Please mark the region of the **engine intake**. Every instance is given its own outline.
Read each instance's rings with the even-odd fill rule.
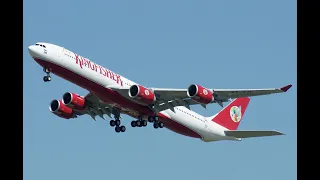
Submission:
[[[155,94],[151,90],[140,85],[133,85],[129,88],[128,95],[129,93],[129,97],[139,100],[139,101],[144,103],[148,105],[149,105],[155,102],[156,100]]]
[[[85,99],[77,94],[68,92],[66,92],[63,96],[62,102],[67,106],[73,109],[79,110],[83,110],[85,107]]]
[[[63,104],[61,100],[55,100],[51,101],[49,108],[50,111],[56,115],[63,118],[68,119],[73,117],[73,110],[65,105]]]
[[[193,84],[189,86],[187,91],[187,95],[194,100],[200,103],[204,104],[208,104],[214,101],[213,93],[209,90],[199,85]]]

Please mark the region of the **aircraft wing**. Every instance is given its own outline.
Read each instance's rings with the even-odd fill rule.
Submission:
[[[280,88],[274,88],[256,89],[213,89],[214,94],[216,94],[219,100],[220,99],[231,99],[243,97],[248,97],[265,95],[277,93],[281,93],[285,92],[293,86],[291,84]]]
[[[208,89],[213,92],[215,99],[223,102],[227,102],[230,98],[231,99],[242,97],[246,97],[257,96],[272,94],[277,93],[281,93],[285,92],[293,86],[291,84],[280,88],[274,88],[254,89]],[[157,88],[153,88],[154,92],[160,96],[160,99],[169,100],[174,100],[175,98],[182,99],[189,98],[187,95],[187,89],[173,89]]]
[[[157,99],[157,103],[158,111],[161,111],[169,108],[173,110],[173,107],[183,105],[189,108],[190,104],[191,105],[199,104],[206,108],[206,104],[201,104],[191,99],[187,94],[187,89],[157,88],[148,88],[154,92]],[[207,89],[213,92],[214,101],[210,103],[217,103],[221,106],[223,106],[223,102],[227,102],[232,99],[242,97],[248,97],[265,95],[277,93],[281,93],[285,92],[293,86],[291,84],[280,88],[275,88],[253,89]],[[116,91],[129,99],[128,93],[129,87],[111,86],[106,87]]]
[[[283,133],[276,131],[267,131],[251,130],[252,131],[244,130],[227,130],[229,131],[225,131],[226,136],[230,136],[238,138],[243,138],[258,137],[271,136],[280,135],[284,135]]]
[[[101,118],[105,120],[104,116],[102,115],[106,115],[112,118],[111,116],[114,111],[112,105],[107,104],[99,100],[99,98],[94,95],[95,94],[89,93],[84,97],[86,99],[86,103],[88,104],[87,108],[83,111],[80,111],[74,110],[75,114],[73,118],[77,118],[79,116],[86,114],[90,115],[92,118],[92,119],[96,120],[96,116],[100,116]]]

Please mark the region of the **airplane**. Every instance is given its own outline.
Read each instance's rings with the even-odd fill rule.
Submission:
[[[192,84],[185,89],[161,88],[146,87],[130,80],[86,58],[63,47],[51,43],[39,42],[28,47],[29,54],[43,69],[46,74],[42,79],[46,82],[51,81],[50,72],[89,91],[84,97],[73,92],[67,92],[63,94],[62,99],[58,100],[52,100],[49,106],[49,110],[54,114],[60,117],[68,120],[73,119],[86,114],[90,116],[95,120],[98,115],[106,121],[104,114],[110,117],[110,126],[114,128],[117,133],[126,132],[126,127],[121,123],[123,113],[135,119],[131,123],[131,127],[145,127],[148,123],[152,123],[155,129],[165,128],[182,135],[199,139],[206,142],[225,140],[241,141],[243,138],[279,135],[283,135],[283,133],[277,131],[243,130],[237,130],[242,119],[250,100],[250,97],[286,92],[293,86],[290,84],[281,88],[249,89],[212,89],[206,88],[198,84]],[[200,105],[206,109],[207,104],[216,103],[222,107],[221,111],[214,115],[209,117],[205,117],[191,110],[190,106],[195,105]],[[224,107],[224,103],[230,103]]]

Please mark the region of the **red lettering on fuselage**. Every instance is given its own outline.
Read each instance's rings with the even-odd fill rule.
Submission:
[[[110,79],[115,80],[114,77],[115,76],[113,72],[111,70],[110,73]]]
[[[108,69],[104,69],[106,70],[106,75],[109,79],[110,75],[110,71]]]
[[[117,74],[116,77],[116,81],[119,85],[119,81],[122,87],[123,85],[123,81],[121,79],[120,75]]]
[[[100,74],[104,75],[105,76],[106,76],[106,72],[105,72],[104,68],[99,65],[98,66],[100,70]]]
[[[88,63],[87,63],[86,59],[80,56],[81,59],[83,63],[83,66],[88,67]]]
[[[75,55],[76,63],[77,65],[78,63],[82,70],[84,66],[94,71],[98,72],[98,68],[100,69],[99,73],[104,76],[108,77],[110,79],[115,81],[116,83],[121,85],[122,86],[123,86],[123,82],[121,76],[109,70],[102,67],[102,66],[95,64],[97,63],[92,62],[89,60],[81,56],[74,53]]]
[[[83,63],[82,58],[80,59],[79,55],[75,54],[76,62],[76,64],[79,64],[82,69],[83,67],[82,68]]]

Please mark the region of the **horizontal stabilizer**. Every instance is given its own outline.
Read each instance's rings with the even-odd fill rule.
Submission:
[[[269,136],[280,135],[284,135],[283,133],[276,131],[259,131],[251,130],[253,131],[239,130],[227,130],[229,131],[225,131],[226,136],[230,136],[238,138],[243,138],[258,137]]]

